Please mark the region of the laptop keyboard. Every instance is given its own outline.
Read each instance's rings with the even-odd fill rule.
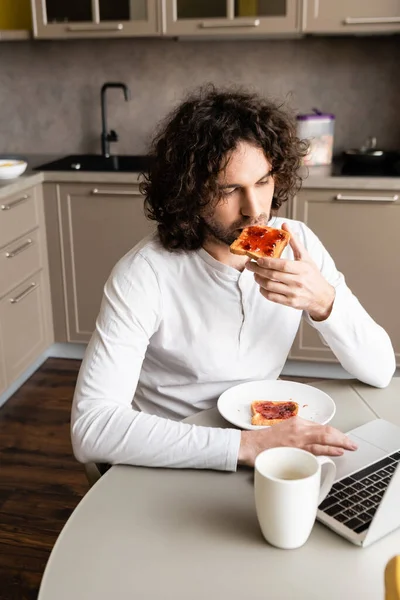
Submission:
[[[361,533],[368,528],[400,460],[400,450],[334,484],[325,500],[320,504],[319,509],[343,524],[356,533]]]

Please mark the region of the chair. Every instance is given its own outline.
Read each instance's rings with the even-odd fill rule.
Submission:
[[[386,566],[385,571],[385,600],[400,600],[400,554],[390,559]]]
[[[102,472],[100,471],[99,466],[95,463],[85,463],[84,466],[86,474],[90,487],[92,487],[98,480],[102,476]]]

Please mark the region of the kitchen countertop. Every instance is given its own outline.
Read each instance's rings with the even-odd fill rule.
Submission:
[[[140,173],[130,173],[94,172],[76,171],[72,172],[62,171],[38,171],[32,170],[39,165],[54,161],[65,155],[25,155],[20,157],[28,162],[27,170],[21,175],[14,179],[4,180],[0,180],[0,198],[7,196],[10,194],[21,192],[33,185],[44,182],[50,182],[59,183],[63,182],[78,183],[94,183],[137,184],[139,180]]]
[[[39,165],[56,160],[62,155],[26,155],[22,158],[28,161],[28,167],[24,174],[14,179],[0,180],[0,198],[23,191],[28,187],[43,182],[66,183],[70,182],[79,183],[86,183],[137,184],[140,177],[139,173],[88,172],[80,171],[69,172],[65,171],[34,171],[33,169]],[[332,175],[332,166],[322,167],[310,167],[303,181],[302,189],[351,189],[400,191],[400,177],[372,177]]]

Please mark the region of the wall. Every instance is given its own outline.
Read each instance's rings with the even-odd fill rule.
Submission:
[[[299,40],[269,41],[178,42],[170,40],[100,40],[0,43],[0,152],[53,153],[98,152],[100,131],[100,87],[104,81],[124,81],[131,87],[132,100],[127,104],[118,90],[111,91],[109,98],[109,126],[117,130],[120,140],[113,152],[138,153],[145,151],[149,137],[157,121],[191,88],[208,81],[218,84],[243,84],[275,98],[288,98],[292,107],[302,111],[316,107],[336,114],[336,150],[361,144],[366,136],[375,135],[380,145],[392,148],[400,148],[400,80],[398,73],[400,54],[399,36],[384,37],[308,38]]]

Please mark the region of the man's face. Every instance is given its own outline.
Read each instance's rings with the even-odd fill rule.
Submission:
[[[270,218],[271,208],[274,190],[274,180],[270,174],[271,165],[266,158],[262,149],[244,141],[239,143],[235,150],[229,156],[228,164],[225,169],[219,173],[218,182],[221,192],[221,198],[216,207],[203,216],[205,222],[210,235],[220,242],[229,245],[236,239],[244,227],[252,225],[267,225]]]

